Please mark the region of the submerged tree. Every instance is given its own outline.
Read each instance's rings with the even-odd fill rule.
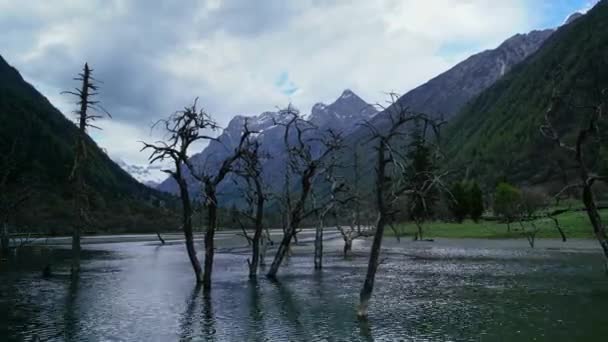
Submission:
[[[315,177],[324,172],[324,166],[332,153],[342,148],[342,143],[340,135],[332,131],[323,134],[313,125],[301,117],[299,112],[290,106],[282,112],[288,117],[287,123],[281,123],[284,128],[283,141],[286,149],[288,166],[287,173],[297,177],[300,189],[298,195],[294,202],[287,205],[288,213],[283,237],[277,249],[275,256],[267,274],[268,278],[274,279],[287,253],[303,219],[316,212],[316,208],[306,210],[307,201],[313,187]],[[291,178],[286,178],[286,188],[291,187]]]
[[[182,204],[182,228],[184,233],[187,252],[194,271],[197,283],[201,283],[203,279],[202,271],[194,245],[193,227],[192,220],[193,212],[192,203],[187,182],[185,176],[189,163],[188,149],[197,141],[214,139],[210,136],[205,135],[205,131],[212,131],[220,128],[205,110],[197,109],[197,99],[192,105],[174,113],[166,119],[159,120],[154,126],[161,125],[167,135],[165,141],[158,141],[152,144],[143,142],[142,152],[148,149],[152,151],[149,158],[150,164],[160,161],[169,160],[173,162],[174,170],[162,170],[171,176],[177,184],[180,192],[180,197]]]
[[[204,238],[205,254],[203,280],[203,291],[207,292],[211,290],[211,278],[212,274],[215,249],[214,244],[214,239],[218,224],[218,209],[219,205],[218,201],[217,192],[218,187],[228,174],[233,172],[236,164],[248,151],[247,147],[251,134],[256,132],[249,131],[248,127],[245,124],[245,129],[241,136],[239,143],[232,153],[223,160],[216,171],[207,170],[205,167],[198,169],[187,160],[186,163],[193,177],[203,185],[204,205],[207,211],[207,227]]]
[[[433,150],[429,142],[426,141],[427,122],[425,120],[423,127],[419,121],[415,119],[412,134],[412,140],[409,146],[406,156],[407,164],[406,162],[405,180],[412,188],[421,190],[425,188],[432,178],[436,169]],[[432,216],[433,205],[437,200],[437,193],[430,188],[428,192],[419,191],[415,191],[408,195],[408,207],[407,212],[411,220],[415,222],[418,230],[415,236],[415,240],[422,240],[423,236],[422,223]]]
[[[69,178],[73,190],[74,205],[77,216],[77,222],[74,224],[72,238],[72,262],[71,269],[72,273],[78,272],[80,267],[80,252],[81,248],[80,241],[82,232],[85,227],[90,224],[89,215],[90,208],[89,203],[89,190],[85,178],[85,174],[88,168],[88,145],[90,144],[87,133],[89,128],[100,128],[92,124],[97,119],[104,117],[102,116],[112,117],[99,103],[95,98],[98,93],[98,87],[97,82],[92,75],[93,70],[89,68],[88,63],[85,64],[82,72],[74,79],[81,82],[81,86],[73,91],[66,91],[62,93],[73,95],[78,99],[77,103],[80,108],[75,113],[77,119],[78,133],[76,140],[75,156]]]
[[[249,273],[249,277],[253,278],[257,277],[258,268],[262,264],[266,253],[261,252],[261,244],[265,243],[264,229],[264,207],[268,197],[264,188],[264,184],[262,174],[262,161],[266,156],[260,150],[260,144],[258,140],[251,139],[250,133],[245,133],[246,138],[244,146],[242,148],[241,159],[236,168],[236,174],[244,179],[246,186],[245,197],[247,204],[247,211],[243,214],[253,223],[254,231],[252,238],[247,233],[243,224],[241,224],[244,236],[246,237],[252,248],[252,256],[250,260],[248,258]],[[249,132],[247,125],[247,121],[245,121],[244,128],[244,132]]]
[[[390,121],[388,129],[381,130],[367,121],[364,125],[370,130],[371,135],[370,142],[376,142],[376,173],[375,196],[377,216],[374,238],[372,244],[366,276],[360,295],[360,300],[357,314],[361,318],[366,318],[368,314],[368,305],[372,295],[376,273],[379,265],[382,240],[386,226],[392,225],[397,212],[396,203],[400,196],[418,194],[423,197],[439,185],[441,176],[437,175],[430,176],[424,187],[420,188],[406,181],[405,173],[406,169],[404,157],[400,155],[394,145],[396,139],[406,134],[407,124],[419,120],[428,124],[437,134],[439,124],[424,114],[412,112],[398,104],[396,94],[391,94],[391,106],[385,110]]]
[[[562,192],[572,188],[577,188],[581,190],[581,197],[595,236],[603,251],[606,270],[608,274],[608,237],[605,225],[600,215],[593,188],[597,182],[608,181],[608,176],[595,174],[593,164],[599,156],[599,150],[598,146],[602,142],[600,125],[603,123],[608,95],[608,88],[600,88],[596,81],[594,85],[594,92],[597,102],[586,106],[575,106],[555,88],[552,95],[551,102],[544,115],[544,123],[540,128],[542,134],[553,142],[570,156],[578,175],[578,182],[567,186]],[[568,144],[565,140],[563,130],[561,133],[554,125],[554,121],[561,110],[569,111],[576,110],[581,112],[582,122],[582,127],[576,132],[574,145]],[[583,112],[588,110],[588,114]]]
[[[337,163],[336,156],[332,156],[326,166],[324,173],[324,179],[325,183],[329,188],[326,194],[322,200],[317,199],[313,191],[313,206],[317,219],[317,224],[315,232],[314,255],[314,265],[315,269],[321,269],[323,264],[323,230],[326,225],[328,217],[332,217],[340,228],[337,218],[337,213],[340,207],[348,206],[356,198],[350,192],[348,187],[342,178],[336,176],[336,170],[339,166]]]

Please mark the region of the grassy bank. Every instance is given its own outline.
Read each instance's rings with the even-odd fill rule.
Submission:
[[[460,224],[451,222],[428,222],[423,225],[423,233],[426,238],[440,237],[449,238],[523,238],[522,229],[519,223],[512,223],[510,233],[505,223],[481,220],[478,223],[468,220]],[[569,212],[558,216],[559,222],[567,238],[594,238],[591,225],[585,212]],[[534,222],[539,229],[536,238],[560,238],[559,233],[555,227],[553,221],[546,219],[541,219]],[[417,229],[413,223],[403,223],[395,227],[401,236],[413,236]],[[602,210],[601,214],[604,219],[608,219],[608,210]],[[394,236],[395,234],[391,229],[387,229],[387,235]],[[531,225],[526,224],[526,229],[531,229]]]

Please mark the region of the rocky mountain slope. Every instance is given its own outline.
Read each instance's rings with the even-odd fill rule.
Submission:
[[[535,54],[516,67],[512,71],[469,104],[447,128],[445,144],[454,167],[468,168],[471,177],[482,178],[489,184],[503,178],[515,183],[542,184],[565,176],[561,170],[560,163],[567,163],[568,159],[549,141],[540,134],[539,128],[543,121],[544,114],[550,102],[554,89],[565,96],[567,102],[574,105],[576,109],[561,111],[556,119],[557,130],[569,136],[572,143],[573,134],[589,114],[588,106],[599,103],[601,90],[608,87],[608,4],[605,0],[600,2],[584,16],[577,16],[552,35]],[[605,163],[600,160],[595,165]]]
[[[212,170],[217,167],[226,156],[234,150],[242,135],[245,119],[250,130],[258,132],[256,139],[261,143],[262,151],[271,156],[263,165],[266,180],[269,185],[278,187],[283,184],[276,179],[282,179],[279,175],[283,172],[285,165],[283,140],[284,128],[276,123],[284,123],[289,117],[280,112],[266,112],[256,116],[237,116],[233,118],[216,141],[211,141],[207,147],[201,152],[192,156],[192,163],[197,167]],[[308,119],[321,130],[333,129],[347,134],[357,127],[362,121],[372,118],[377,113],[376,109],[368,104],[352,91],[347,89],[343,92],[339,98],[329,105],[318,103],[313,106]],[[156,188],[167,192],[176,193],[177,189],[173,179],[168,178]],[[224,185],[223,191],[226,196],[236,196],[235,189],[229,185]],[[192,190],[196,192],[199,190],[193,179],[189,176],[189,183],[193,185]]]

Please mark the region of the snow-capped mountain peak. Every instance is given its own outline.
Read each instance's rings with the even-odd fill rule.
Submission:
[[[130,164],[121,159],[114,159],[115,163],[128,173],[139,182],[152,188],[154,188],[164,180],[167,178],[167,174],[161,170],[171,169],[171,165],[165,165],[155,164],[151,165],[147,164]]]

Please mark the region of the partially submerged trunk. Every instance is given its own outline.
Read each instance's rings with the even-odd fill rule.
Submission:
[[[264,265],[265,243],[264,244],[264,252],[261,257],[261,263],[260,260],[260,244],[262,239],[264,239],[263,234],[263,229],[264,199],[265,201],[262,187],[260,181],[255,181],[257,196],[256,210],[255,223],[255,229],[254,234],[252,240],[252,258],[249,264],[249,277],[253,278],[257,277],[257,271],[260,264]]]
[[[360,293],[360,299],[357,316],[364,319],[367,318],[368,314],[369,301],[371,298],[373,291],[375,277],[379,264],[379,259],[382,240],[386,223],[385,219],[382,214],[380,214],[376,226],[376,232],[373,241],[366,276],[363,287]]]
[[[214,251],[214,238],[217,225],[217,200],[214,186],[207,184],[205,190],[207,198],[208,216],[208,226],[206,231],[204,240],[205,248],[204,273],[203,278],[203,291],[208,293],[211,289],[211,278],[213,269]]]
[[[350,255],[352,251],[352,246],[353,242],[351,237],[346,235],[344,236],[343,237],[344,241],[343,254],[344,258],[348,258]]]
[[[166,242],[165,241],[161,235],[159,231],[156,232],[157,236],[157,237],[161,243],[161,245],[165,245]]]
[[[316,171],[316,167],[310,167],[302,176],[302,191],[297,203],[293,208],[290,214],[288,225],[285,230],[284,235],[274,257],[273,261],[267,274],[267,277],[271,279],[276,279],[276,275],[285,257],[290,250],[291,242],[294,238],[302,218],[305,203],[312,186],[312,179]]]
[[[583,202],[587,210],[588,216],[593,228],[594,234],[599,242],[604,254],[605,264],[605,270],[608,275],[608,239],[606,233],[605,227],[603,223],[596,204],[595,201],[591,186],[586,181],[584,184],[582,198],[583,196]]]
[[[202,272],[200,263],[198,259],[194,244],[194,240],[192,222],[192,209],[188,190],[186,182],[179,176],[175,177],[180,189],[180,195],[182,202],[183,216],[183,220],[182,224],[185,238],[185,242],[188,256],[194,271],[197,284],[202,282]],[[179,164],[178,169],[179,171]]]
[[[376,272],[379,264],[379,258],[383,236],[387,220],[387,211],[384,192],[386,186],[387,178],[385,172],[387,160],[385,156],[386,144],[384,140],[380,140],[378,148],[378,158],[376,172],[376,204],[378,212],[378,217],[376,225],[376,230],[373,241],[366,275],[363,287],[360,293],[360,300],[357,314],[359,318],[367,319],[369,302],[372,296]]]
[[[71,268],[71,272],[73,275],[79,272],[80,268],[80,259],[81,245],[80,243],[81,231],[80,227],[74,227],[72,234],[72,253]]]
[[[8,226],[8,222],[4,222],[0,234],[0,256],[5,258],[9,256],[10,240]]]
[[[276,252],[275,256],[267,273],[267,277],[271,279],[276,279],[276,275],[285,257],[288,253],[290,249],[290,245],[294,235],[295,235],[295,227],[291,226],[286,229],[282,239]]]
[[[322,219],[316,229],[315,235],[314,254],[314,268],[317,269],[321,269],[322,267],[323,251],[323,222]]]

